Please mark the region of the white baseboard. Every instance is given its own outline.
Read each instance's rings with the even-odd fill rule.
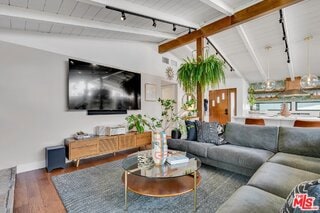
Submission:
[[[45,161],[41,161],[39,162],[35,162],[24,164],[17,165],[17,172],[18,174],[21,173],[30,171],[38,169],[45,168]]]

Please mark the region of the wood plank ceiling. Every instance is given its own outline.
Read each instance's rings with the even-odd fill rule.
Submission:
[[[177,37],[182,34],[187,33],[187,29],[179,27],[173,33],[171,25],[158,23],[156,28],[151,25],[153,21],[129,15],[125,21],[121,21],[119,12],[109,10],[104,8],[104,2],[114,5],[122,5],[122,9],[140,11],[148,15],[153,13],[154,17],[198,28],[211,22],[226,16],[231,12],[236,12],[262,0],[221,0],[217,1],[205,0],[115,0],[0,0],[0,29],[57,34],[65,36],[83,36],[110,39],[119,39],[158,43]],[[302,75],[307,73],[306,66],[306,46],[303,40],[306,35],[313,35],[311,54],[311,68],[312,72],[320,75],[319,62],[317,58],[320,53],[320,13],[318,9],[320,5],[320,0],[307,0],[284,9],[285,17],[288,33],[290,50],[293,70],[289,69],[286,59],[284,43],[282,39],[283,34],[279,22],[279,13],[275,12],[235,28],[230,29],[209,37],[209,38],[224,55],[226,59],[230,62],[237,72],[230,73],[227,67],[227,77],[236,77],[241,76],[250,82],[262,81],[266,77],[267,69],[266,45],[271,45],[270,58],[270,76],[274,79],[281,79],[294,75]],[[177,56],[183,58],[192,56],[192,52],[195,48],[194,43],[171,51]]]

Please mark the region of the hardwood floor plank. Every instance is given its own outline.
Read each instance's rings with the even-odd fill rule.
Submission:
[[[16,185],[15,189],[14,212],[17,213],[62,213],[66,212],[63,204],[59,196],[51,179],[51,177],[83,169],[100,165],[106,163],[114,161],[123,159],[128,155],[137,151],[137,149],[133,149],[125,152],[120,152],[113,156],[113,154],[102,156],[92,159],[86,159],[82,160],[79,167],[77,168],[72,164],[68,165],[67,169],[60,169],[54,170],[49,173],[45,169],[41,169],[23,173],[17,175]]]

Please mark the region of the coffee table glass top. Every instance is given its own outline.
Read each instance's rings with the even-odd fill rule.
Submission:
[[[147,150],[131,154],[127,158],[122,161],[122,165],[123,169],[130,173],[130,174],[142,176],[150,178],[168,178],[179,177],[187,175],[192,174],[196,171],[201,167],[201,161],[197,157],[192,155],[188,153],[178,151],[170,150],[168,152],[168,157],[175,155],[183,155],[190,159],[188,162],[171,165],[167,162],[162,165],[154,165],[152,158],[152,150]],[[139,163],[138,161],[139,158]]]

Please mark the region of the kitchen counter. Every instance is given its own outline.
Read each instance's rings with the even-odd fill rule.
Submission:
[[[315,121],[320,121],[320,117],[310,116],[292,115],[288,117],[280,116],[273,116],[261,115],[251,114],[247,116],[234,116],[232,119],[233,122],[240,123],[244,124],[246,118],[251,118],[264,119],[265,121],[265,125],[268,126],[282,126],[291,127],[294,125],[294,121],[296,120]]]

